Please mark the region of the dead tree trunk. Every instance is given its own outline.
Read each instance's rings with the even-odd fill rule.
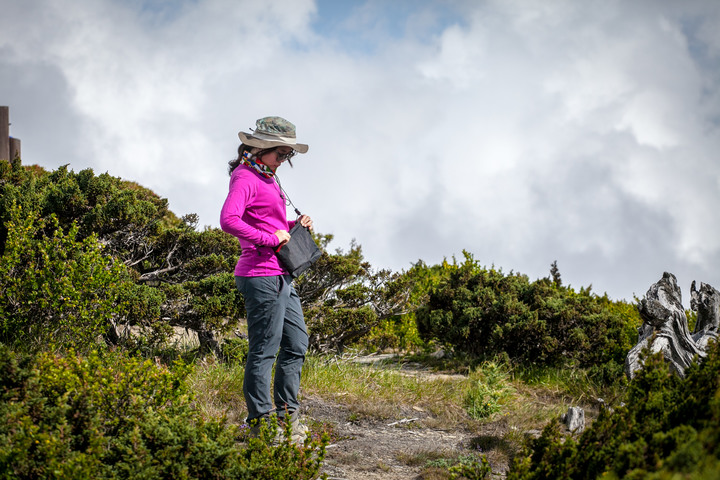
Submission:
[[[640,315],[644,322],[639,331],[639,342],[627,355],[625,366],[626,375],[631,379],[642,366],[643,351],[647,350],[651,353],[661,352],[673,371],[683,377],[685,370],[694,361],[705,356],[704,349],[697,344],[689,332],[687,317],[681,301],[681,291],[673,274],[665,272],[660,280],[651,286],[639,306]]]

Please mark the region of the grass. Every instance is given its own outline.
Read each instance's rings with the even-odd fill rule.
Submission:
[[[563,413],[572,405],[590,405],[595,395],[620,393],[599,390],[579,371],[556,369],[512,370],[495,362],[483,362],[467,375],[448,375],[416,369],[405,369],[402,363],[392,362],[370,365],[336,358],[310,355],[307,359],[303,371],[301,394],[316,396],[341,404],[349,410],[348,422],[357,422],[364,418],[396,420],[413,416],[430,416],[424,423],[435,428],[476,428],[491,420],[506,417],[509,431],[524,431],[534,428]],[[242,393],[243,367],[238,364],[223,364],[211,359],[198,364],[191,380],[201,409],[209,414],[225,413],[239,417],[245,414],[245,405]]]
[[[594,404],[600,398],[611,403],[623,396],[625,389],[625,384],[609,385],[595,381],[585,370],[571,367],[527,367],[521,368],[516,366],[511,373],[514,381],[536,391],[541,391],[556,398],[561,397],[571,399],[576,403]]]
[[[421,450],[412,453],[402,452],[395,453],[397,460],[409,466],[426,466],[433,465],[433,462],[441,460],[446,460],[457,456],[457,452],[430,450]]]
[[[449,374],[436,370],[443,366],[435,361],[433,371],[416,358],[410,363],[397,357],[388,361],[371,364],[359,363],[353,359],[310,355],[306,358],[301,385],[301,397],[314,397],[340,406],[348,412],[344,422],[358,423],[364,420],[398,421],[404,419],[419,420],[396,426],[402,428],[462,429],[475,435],[468,448],[473,456],[485,455],[492,465],[507,465],[525,442],[530,431],[539,432],[546,423],[566,412],[569,406],[583,406],[589,421],[594,416],[593,399],[598,395],[610,399],[621,391],[598,388],[582,371],[570,369],[512,369],[499,362],[478,363],[464,374]],[[240,363],[224,364],[214,360],[197,363],[191,380],[198,404],[208,416],[226,415],[230,422],[242,425],[246,412],[242,391],[243,367]],[[470,461],[460,452],[422,452],[397,459],[408,465],[423,466],[425,478],[448,478],[446,465],[457,465]],[[334,425],[311,421],[310,429],[313,434],[327,433],[334,441],[342,439],[333,431]]]
[[[247,412],[242,387],[244,375],[244,368],[236,364],[226,364],[220,363],[212,358],[198,363],[190,379],[192,389],[196,394],[196,401],[200,409],[208,418],[226,415],[229,422],[239,425],[243,423]]]
[[[352,362],[320,357],[308,357],[303,371],[302,388],[304,392],[341,403],[351,411],[355,420],[364,417],[387,419],[400,419],[419,412],[427,412],[452,426],[464,419],[465,413],[462,404],[463,395],[467,387],[467,380],[462,378],[436,377],[427,377],[412,374],[397,367],[373,367]]]

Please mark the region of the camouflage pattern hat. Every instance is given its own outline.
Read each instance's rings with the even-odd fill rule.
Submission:
[[[258,119],[256,122],[256,129],[251,133],[239,132],[238,135],[242,142],[246,145],[263,149],[283,146],[287,146],[300,153],[307,153],[309,146],[305,144],[300,144],[296,142],[296,132],[295,125],[281,117],[273,116]]]

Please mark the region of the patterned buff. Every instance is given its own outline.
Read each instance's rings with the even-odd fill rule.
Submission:
[[[255,162],[251,153],[247,151],[242,154],[241,163],[249,167],[254,169],[263,176],[267,178],[273,178],[275,175],[271,169],[265,165]]]

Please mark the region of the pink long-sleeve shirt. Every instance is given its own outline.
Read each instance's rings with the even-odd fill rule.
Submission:
[[[288,221],[286,217],[286,206],[283,193],[273,178],[266,178],[251,168],[241,164],[233,172],[230,179],[228,195],[221,210],[220,223],[222,230],[233,235],[239,239],[242,251],[234,271],[234,275],[248,277],[282,275],[288,273],[280,264],[274,252],[279,243],[279,238],[273,233],[278,230],[290,230],[296,221]]]

